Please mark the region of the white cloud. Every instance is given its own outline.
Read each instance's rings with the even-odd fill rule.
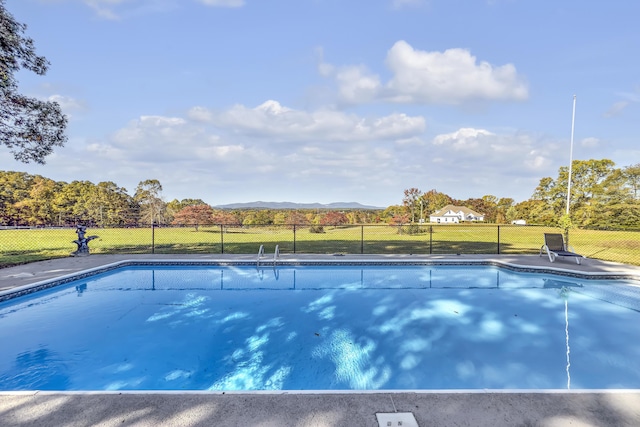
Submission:
[[[381,88],[381,83],[379,77],[370,73],[364,66],[351,66],[342,68],[337,71],[335,76],[339,89],[339,95],[342,100],[353,104],[370,102],[378,96]]]
[[[502,134],[496,134],[484,129],[462,128],[454,132],[433,137],[432,146],[440,147],[437,151],[438,158],[447,158],[454,159],[456,169],[468,171],[474,171],[479,174],[496,175],[503,175],[505,180],[511,175],[526,175],[528,171],[539,178],[550,172],[555,168],[558,149],[558,144],[524,133]]]
[[[632,103],[628,101],[620,101],[615,103],[602,115],[606,118],[620,116],[625,109]]]
[[[479,146],[483,136],[495,136],[494,134],[488,131],[482,129],[462,128],[454,132],[447,134],[442,134],[435,137],[433,141],[433,145],[443,145],[447,144],[455,150],[462,150],[471,148],[475,148]]]
[[[422,138],[418,137],[411,137],[409,138],[399,139],[395,141],[396,144],[400,146],[421,146],[425,145],[425,141]]]
[[[431,52],[416,50],[404,41],[398,41],[388,52],[386,63],[394,75],[387,85],[387,89],[390,90],[389,98],[398,102],[459,104],[465,101],[478,99],[491,100],[525,100],[528,96],[528,91],[512,64],[495,67],[484,61],[477,63],[476,59],[467,49],[449,49],[443,52]]]
[[[344,102],[352,104],[363,103],[371,101],[378,96],[381,87],[381,83],[379,77],[371,73],[364,65],[353,66],[336,67],[324,61],[324,52],[322,48],[318,46],[316,53],[318,63],[317,68],[320,75],[326,78],[335,78],[338,85],[339,97]]]
[[[74,112],[86,110],[86,104],[82,101],[68,96],[56,94],[57,95],[52,95],[47,98],[48,102],[49,101],[57,102],[60,106],[62,110],[65,114],[70,115]]]
[[[581,140],[580,144],[584,147],[588,147],[591,148],[598,147],[600,144],[600,140],[597,138],[593,137],[589,137]]]
[[[130,4],[134,2],[131,0],[82,0],[86,5],[90,7],[101,17],[105,19],[111,20],[115,20],[120,19],[121,16],[116,12],[115,8],[123,4],[128,3]]]
[[[431,139],[431,147],[426,150],[412,150],[411,171],[413,178],[405,177],[406,186],[415,186],[424,190],[433,188],[457,198],[462,199],[492,194],[498,197],[514,197],[518,202],[530,196],[541,178],[545,176],[555,176],[564,156],[564,146],[555,141],[523,132],[498,133],[478,128],[461,128],[453,132],[437,135]]]
[[[191,119],[196,121],[207,122],[213,120],[213,113],[205,107],[197,106],[192,108],[188,111],[187,116]]]
[[[197,0],[201,3],[208,6],[221,7],[230,7],[228,8],[241,7],[245,4],[244,0]]]
[[[334,72],[334,67],[330,64],[326,63],[324,60],[324,49],[321,47],[316,47],[315,51],[315,55],[317,60],[318,66],[317,64],[319,74],[324,77],[330,77]]]
[[[425,2],[425,0],[392,0],[391,3],[392,8],[396,9],[400,9],[406,7],[414,7],[423,5]]]
[[[46,102],[54,102],[58,103],[62,111],[67,117],[72,118],[77,113],[82,113],[88,111],[88,108],[84,100],[75,98],[57,93],[52,93],[57,90],[55,86],[48,84],[43,84],[35,91],[27,95]]]
[[[321,76],[326,77],[327,77],[331,76],[334,72],[334,67],[330,64],[322,62],[321,61],[318,65],[318,71]]]
[[[424,119],[396,113],[377,117],[366,117],[334,111],[304,111],[286,107],[275,101],[268,101],[254,108],[238,105],[223,111],[213,111],[201,106],[192,108],[183,116],[141,116],[102,139],[74,139],[48,159],[46,175],[59,180],[81,179],[97,182],[109,180],[131,190],[143,179],[156,178],[162,182],[167,199],[195,197],[213,204],[278,198],[275,194],[299,194],[295,201],[336,201],[354,199],[353,194],[368,195],[356,201],[367,202],[373,185],[378,196],[380,191],[395,193],[398,184],[396,175],[414,155],[409,145],[416,147],[425,129]],[[65,171],[63,177],[56,176],[56,171]]]
[[[46,3],[72,2],[81,3],[94,10],[97,15],[101,18],[109,20],[120,20],[124,17],[171,10],[178,6],[180,0],[40,0],[41,2]]]
[[[620,92],[616,94],[618,97],[623,98],[622,100],[614,103],[603,115],[603,117],[608,118],[620,116],[623,114],[626,109],[632,105],[640,102],[640,86],[635,86],[632,91]]]
[[[513,64],[494,66],[485,61],[479,62],[467,49],[449,49],[442,52],[432,52],[417,50],[404,41],[397,41],[388,52],[385,62],[392,74],[392,78],[383,84],[378,76],[371,72],[363,65],[355,66],[335,67],[321,61],[321,74],[325,76],[330,75],[336,80],[341,101],[349,103],[365,103],[373,100],[400,103],[439,104],[458,105],[468,101],[499,100],[519,101],[528,99],[528,88]]]
[[[270,157],[259,148],[248,147],[242,142],[220,136],[215,130],[204,126],[187,118],[159,116],[144,116],[132,121],[103,140],[70,146],[59,152],[60,158],[49,162],[50,167],[59,162],[64,162],[66,157],[75,158],[83,158],[83,175],[92,174],[97,178],[83,177],[95,182],[110,179],[127,188],[134,188],[139,181],[150,178],[158,178],[167,190],[169,199],[192,197],[211,199],[211,188],[222,185],[229,179],[239,183],[243,182],[242,176],[248,165],[256,165]]]
[[[167,198],[200,198],[213,204],[269,199],[274,200],[284,197],[300,202],[354,200],[366,203],[369,197],[401,198],[402,189],[414,186],[426,190],[433,188],[457,198],[480,197],[485,194],[524,199],[532,193],[541,177],[554,176],[566,157],[566,144],[519,132],[499,133],[485,129],[468,127],[433,136],[425,146],[424,123],[422,118],[396,114],[368,118],[332,111],[307,112],[286,107],[275,101],[268,101],[254,108],[236,106],[221,112],[210,111],[203,107],[195,107],[183,116],[141,116],[102,140],[73,140],[48,160],[47,172],[33,170],[57,180],[85,179],[95,182],[110,180],[130,190],[144,179],[157,178],[162,182]]]
[[[226,111],[217,114],[200,107],[192,108],[187,115],[192,118],[211,122],[219,128],[254,137],[267,137],[287,141],[362,141],[386,139],[390,140],[410,137],[423,133],[426,127],[424,118],[396,113],[376,118],[363,118],[353,114],[330,110],[321,110],[310,112],[287,108],[272,99],[254,108],[249,108],[243,105],[237,105]]]
[[[168,163],[193,156],[187,150],[197,149],[201,144],[206,146],[213,140],[201,128],[191,125],[184,119],[176,117],[150,116],[143,116],[138,119],[129,122],[127,126],[113,133],[107,142],[101,145],[94,144],[93,149],[107,155],[109,159],[123,161]]]

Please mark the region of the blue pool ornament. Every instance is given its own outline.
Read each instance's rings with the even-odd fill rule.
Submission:
[[[86,230],[86,226],[81,225],[77,225],[76,232],[78,236],[77,240],[72,241],[77,244],[77,250],[71,253],[71,256],[85,256],[89,255],[89,251],[88,242],[94,239],[100,237],[96,235],[85,237]]]

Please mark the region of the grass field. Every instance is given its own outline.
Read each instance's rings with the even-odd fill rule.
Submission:
[[[497,254],[538,254],[543,241],[543,232],[557,232],[561,230],[547,227],[473,224],[469,225],[425,225],[418,228],[423,232],[412,234],[406,234],[407,227],[399,228],[386,225],[324,227],[324,233],[311,233],[308,228],[294,229],[285,226],[224,228],[224,232],[219,226],[192,228],[119,228],[89,229],[87,234],[100,236],[88,244],[92,253],[118,253],[122,254],[157,253],[169,254],[174,253],[257,253],[260,245],[264,244],[266,253],[272,253],[278,244],[282,253],[407,254]],[[16,229],[0,230],[0,267],[21,263],[67,256],[76,249],[75,241],[75,229]],[[576,251],[588,257],[631,264],[640,265],[640,232],[624,231],[600,231],[575,229],[570,231],[570,243]]]

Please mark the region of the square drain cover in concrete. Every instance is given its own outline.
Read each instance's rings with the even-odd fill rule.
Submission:
[[[419,427],[413,413],[409,412],[405,413],[398,412],[394,413],[376,413],[377,420],[380,427]]]

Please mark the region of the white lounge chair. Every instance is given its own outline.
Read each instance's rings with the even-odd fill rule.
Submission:
[[[563,235],[559,233],[544,233],[544,244],[540,250],[540,257],[544,249],[549,257],[550,262],[554,262],[557,257],[575,257],[576,263],[580,265],[581,263],[581,258],[586,258],[582,255],[575,253],[573,248],[565,246]]]

